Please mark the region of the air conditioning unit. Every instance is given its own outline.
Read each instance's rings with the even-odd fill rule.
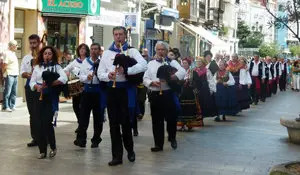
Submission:
[[[154,15],[155,23],[154,28],[160,30],[162,30],[173,31],[174,25],[173,20],[175,19],[169,16],[166,16],[158,14],[156,14]]]

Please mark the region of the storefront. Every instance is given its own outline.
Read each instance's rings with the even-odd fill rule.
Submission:
[[[201,26],[199,25],[197,26],[192,24],[188,24],[183,22],[179,22],[178,25],[180,29],[179,30],[179,34],[180,50],[181,54],[183,57],[190,56],[194,57],[197,56],[203,56],[204,51],[209,50],[215,55],[217,53],[229,53],[230,51],[230,46],[225,42],[214,35],[209,31],[205,29]]]
[[[86,43],[86,16],[91,15],[91,16],[100,14],[100,1],[96,0],[80,0],[76,1],[62,0],[42,0],[41,7],[41,16],[39,30],[39,34],[47,34],[47,44],[56,47],[61,52],[67,52],[71,53],[73,59],[76,54],[76,49],[80,43]]]
[[[146,20],[145,25],[144,38],[145,42],[144,47],[146,47],[148,50],[150,56],[154,56],[155,54],[155,48],[154,48],[157,41],[164,41],[168,43],[170,42],[170,38],[172,38],[171,32],[172,33],[174,29],[174,25],[176,21],[179,17],[179,13],[177,10],[170,8],[163,7],[157,6],[157,9],[153,9],[153,17],[148,20]],[[149,11],[148,13],[152,11],[147,10]]]
[[[37,1],[35,0],[20,0],[16,1],[13,1],[10,11],[10,22],[11,26],[10,27],[11,29],[10,40],[15,39],[18,43],[18,47],[16,52],[17,58],[18,56],[19,65],[21,65],[22,58],[27,54],[29,53],[29,46],[28,37],[32,34],[36,34],[37,32]],[[18,81],[17,96],[19,97],[23,97],[24,100],[25,98],[24,88],[25,83],[24,79],[20,76]],[[7,49],[7,44],[6,47]]]

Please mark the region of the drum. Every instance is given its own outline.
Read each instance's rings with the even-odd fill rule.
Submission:
[[[79,79],[74,79],[76,80],[72,80],[68,81],[67,86],[68,84],[68,95],[71,97],[76,96],[83,92],[84,86],[82,82],[81,83]]]

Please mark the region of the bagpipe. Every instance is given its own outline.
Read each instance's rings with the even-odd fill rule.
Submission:
[[[184,84],[180,81],[178,80],[174,80],[170,77],[173,75],[178,71],[177,69],[168,64],[167,65],[164,59],[163,58],[163,63],[165,63],[166,64],[164,64],[158,68],[157,74],[157,78],[159,78],[161,82],[164,81],[166,82],[171,89],[171,90],[177,94],[180,94],[182,90],[182,85]],[[162,89],[160,86],[160,95],[162,95]]]
[[[46,87],[54,93],[58,95],[59,93],[64,92],[65,96],[67,92],[67,90],[66,85],[62,85],[52,86],[53,82],[57,80],[60,76],[56,71],[51,70],[45,70],[44,72],[43,70],[42,76],[43,82]],[[43,92],[42,90],[40,96],[39,100],[43,100]],[[55,65],[53,65],[54,70],[55,69]]]
[[[143,82],[143,80],[144,72],[139,73],[134,75],[128,75],[127,71],[128,69],[129,68],[137,64],[137,61],[133,58],[132,58],[126,54],[125,56],[122,46],[121,42],[120,45],[121,53],[116,55],[114,60],[113,64],[116,68],[117,69],[119,67],[123,67],[125,76],[127,80],[130,84],[137,85],[138,85]],[[116,81],[114,78],[113,87],[114,89],[116,86]],[[116,70],[115,71],[116,73]]]

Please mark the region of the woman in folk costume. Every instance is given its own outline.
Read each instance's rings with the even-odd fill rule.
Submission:
[[[216,86],[215,81],[211,72],[207,67],[206,69],[206,61],[203,57],[198,57],[196,60],[196,67],[191,73],[193,81],[193,85],[198,96],[199,103],[201,107],[201,114],[203,118],[208,117],[212,117],[217,116],[218,112],[216,107],[215,102],[213,95],[214,92],[216,92]]]
[[[247,65],[247,60],[243,57],[242,56],[239,60],[239,61],[242,66],[239,72],[239,87],[240,93],[236,94],[238,95],[238,103],[241,110],[250,108],[250,104],[252,103],[250,94],[250,90],[252,82],[251,76]]]
[[[177,126],[181,127],[182,132],[183,131],[187,128],[185,128],[186,126],[189,130],[195,127],[199,127],[203,126],[203,120],[201,116],[200,106],[199,102],[198,95],[195,90],[195,86],[193,86],[192,77],[193,70],[190,67],[193,59],[188,57],[182,60],[182,65],[185,70],[186,70],[186,74],[184,78],[184,84],[182,92],[180,98],[181,112],[181,114],[178,118]]]
[[[293,89],[298,92],[299,92],[300,88],[300,65],[299,60],[296,60],[293,65],[292,69],[293,75]]]
[[[218,109],[219,115],[222,115],[224,122],[226,119],[225,115],[236,115],[239,111],[238,103],[237,102],[235,86],[235,81],[231,73],[225,69],[225,62],[223,61],[219,61],[218,66],[219,66],[219,70],[215,75],[215,81],[217,82],[216,89],[216,94],[215,96]]]
[[[230,72],[233,77],[235,81],[235,86],[237,99],[239,103],[238,103],[239,105],[241,110],[249,108],[248,105],[243,106],[240,102],[242,102],[244,100],[245,96],[242,91],[241,87],[240,86],[240,70],[244,67],[245,69],[245,65],[244,65],[239,61],[238,56],[237,54],[233,54],[231,57],[231,60],[228,61],[226,70]]]
[[[56,90],[56,87],[66,83],[67,77],[63,69],[58,63],[58,56],[55,48],[49,46],[45,46],[39,53],[37,64],[34,69],[30,82],[30,88],[34,91],[38,92],[37,95],[40,95],[40,99],[35,101],[35,113],[38,117],[36,125],[34,128],[38,131],[37,142],[39,147],[40,153],[39,159],[43,159],[46,158],[47,152],[47,145],[49,142],[51,150],[49,154],[50,157],[54,157],[56,154],[56,145],[54,129],[52,123],[55,110],[53,110],[53,106],[58,105],[58,101],[59,91]],[[55,101],[56,104],[52,103]]]

